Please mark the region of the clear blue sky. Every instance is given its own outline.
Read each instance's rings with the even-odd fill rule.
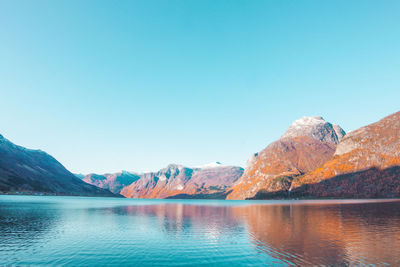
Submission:
[[[84,1],[24,1],[0,0],[0,133],[15,143],[31,148],[39,148],[51,154],[73,172],[111,172],[123,169],[135,171],[157,170],[172,162],[191,166],[216,161],[243,166],[251,153],[259,151],[282,134],[293,120],[306,115],[320,115],[329,121],[340,124],[346,131],[353,130],[400,109],[400,3],[396,1],[299,1],[166,1]]]

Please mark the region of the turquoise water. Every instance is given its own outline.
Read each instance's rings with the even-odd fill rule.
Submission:
[[[57,265],[80,266],[124,265],[137,266],[256,266],[275,265],[279,266],[294,265],[400,265],[400,202],[396,200],[326,201],[248,201],[194,200],[143,200],[100,198],[29,196],[0,196],[0,265]]]

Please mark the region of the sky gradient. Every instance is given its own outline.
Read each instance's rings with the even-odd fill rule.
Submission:
[[[0,0],[0,133],[15,143],[30,148],[39,148],[52,155],[71,171],[78,173],[157,170],[172,162],[190,166],[201,165],[213,161],[244,166],[251,153],[259,151],[282,135],[292,121],[303,116],[319,115],[349,131],[375,121],[400,109],[400,5],[397,1],[214,1],[14,1]]]

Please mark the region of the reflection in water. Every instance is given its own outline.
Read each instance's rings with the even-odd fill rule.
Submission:
[[[137,206],[138,205],[109,208],[108,211],[121,215],[130,215],[144,217],[155,217],[158,223],[157,227],[160,227],[163,231],[169,235],[177,235],[187,231],[191,232],[193,230],[212,235],[226,234],[232,231],[235,232],[244,229],[239,221],[235,219],[234,210],[228,206],[215,206],[215,207],[191,205],[184,205],[183,203],[173,204],[164,204],[153,205]]]
[[[253,242],[262,251],[269,253],[287,262],[295,264],[322,264],[327,265],[340,264],[389,264],[400,265],[400,260],[395,256],[400,254],[400,204],[374,203],[375,204],[345,205],[272,206],[253,206],[236,209],[238,216],[246,219]]]
[[[341,202],[328,204],[315,202],[303,204],[296,202],[258,202],[187,200],[183,201],[171,200],[122,200],[95,198],[54,198],[48,197],[35,202],[23,201],[24,197],[0,197],[0,263],[9,264],[28,264],[111,265],[123,264],[138,265],[218,265],[222,266],[243,265],[365,265],[369,264],[382,265],[400,265],[396,255],[400,255],[400,202],[345,203]]]

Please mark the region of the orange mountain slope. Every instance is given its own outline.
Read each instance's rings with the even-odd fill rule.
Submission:
[[[292,179],[295,177],[311,171],[318,167],[331,158],[334,153],[337,143],[342,139],[345,134],[343,130],[338,126],[325,121],[322,117],[304,117],[294,122],[283,136],[279,140],[274,142],[262,151],[249,159],[247,166],[243,175],[234,185],[231,189],[232,192],[227,196],[227,199],[244,199],[257,197],[258,192],[265,192],[287,191],[290,187]]]
[[[336,151],[332,159],[331,159],[315,170],[301,177],[294,179],[291,186],[292,194],[300,196],[315,197],[399,197],[400,195],[400,111],[377,122],[354,131],[346,135],[337,147]]]

